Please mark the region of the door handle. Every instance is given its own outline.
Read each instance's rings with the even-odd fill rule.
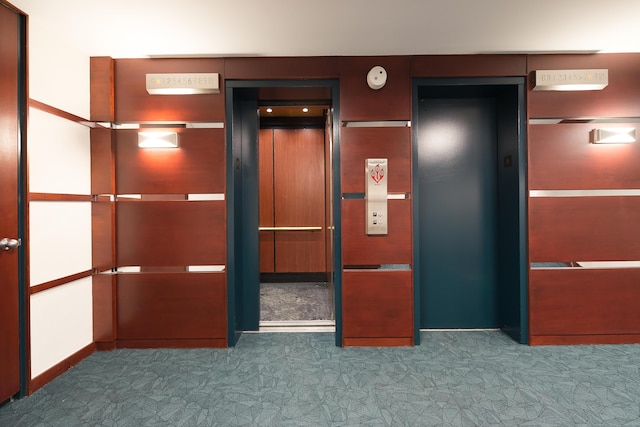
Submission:
[[[21,239],[14,239],[6,238],[6,237],[0,240],[0,250],[9,251],[7,250],[15,249],[21,245]]]

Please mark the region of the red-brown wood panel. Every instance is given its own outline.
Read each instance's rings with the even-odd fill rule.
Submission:
[[[529,249],[531,262],[570,261],[595,261],[640,260],[640,221],[638,221],[640,209],[640,197],[554,197],[552,198],[529,198]]]
[[[404,56],[395,56],[393,57],[346,57],[341,59],[340,92],[340,118],[344,121],[375,120],[411,120],[411,113],[411,58]],[[367,75],[370,69],[378,65],[384,67],[387,72],[388,78],[385,86],[378,90],[371,89],[367,83]]]
[[[613,125],[581,124],[562,124],[560,125],[530,125],[528,134],[529,162],[528,169],[529,189],[617,189],[624,188],[635,189],[640,188],[640,175],[638,167],[640,163],[640,144],[589,144],[589,134],[592,129],[599,127],[609,127]],[[639,135],[638,128],[635,124],[617,124],[613,126],[634,127]]]
[[[275,272],[324,272],[326,267],[325,236],[325,180],[324,129],[274,129],[274,206],[276,227],[320,227],[320,230],[306,231],[275,231]]]
[[[22,53],[26,51],[26,45],[20,40],[28,33],[21,23],[27,21],[25,16],[3,3],[0,7],[0,238],[17,239],[21,237],[19,228],[20,186],[19,170],[21,154],[21,136],[20,127],[26,108],[20,105],[26,101],[26,95],[20,94],[29,85],[20,81],[29,77],[26,69],[22,72],[20,64]],[[5,401],[20,391],[21,358],[20,353],[20,303],[19,288],[24,285],[19,278],[21,269],[18,250],[9,250],[0,252],[0,403]],[[28,333],[24,338],[28,340]]]
[[[118,194],[135,194],[146,193],[153,194],[176,193],[225,193],[225,138],[223,129],[178,129],[179,149],[145,149],[137,147],[138,130],[116,130],[117,145],[116,154],[116,186]]]
[[[595,335],[640,334],[640,269],[618,269],[596,270],[575,268],[556,270],[534,270],[530,271],[529,300],[530,332],[531,336],[558,335]]]
[[[259,225],[261,227],[275,227],[274,211],[273,178],[273,129],[260,129],[259,134]],[[268,231],[264,230],[259,232],[259,245],[260,272],[275,272],[275,250],[274,231]]]
[[[527,72],[527,57],[524,55],[488,55],[440,55],[418,56],[413,58],[413,66],[412,77],[485,77],[526,76]]]
[[[117,339],[175,339],[226,338],[227,324],[226,273],[140,273],[138,274],[119,274],[117,278],[117,303],[118,307],[117,322]]]
[[[365,231],[365,201],[361,199],[347,199],[342,201],[341,211],[342,215],[342,242],[343,266],[379,265],[384,264],[412,264],[412,223],[411,208],[412,204],[410,199],[388,201],[388,235],[376,235],[368,236]]]
[[[152,59],[115,59],[115,114],[117,122],[156,121],[181,121],[210,122],[223,121],[225,116],[224,87],[224,60],[219,58],[156,58]],[[146,90],[146,77],[147,73],[220,73],[220,94],[184,95],[149,95]]]
[[[93,323],[93,336],[95,342],[113,342],[116,337],[116,317],[115,294],[116,276],[112,274],[98,274],[92,276]]]
[[[361,338],[372,337],[388,338],[397,337],[413,337],[413,298],[412,271],[369,271],[343,271],[342,298],[343,320],[343,337],[348,338],[357,337]]]
[[[114,194],[115,190],[115,178],[113,169],[114,163],[114,157],[112,153],[112,130],[104,128],[91,128],[90,133],[91,179],[91,193],[96,195],[101,194]]]
[[[602,91],[528,91],[528,111],[529,117],[586,117],[593,116],[616,117],[640,117],[640,99],[637,95],[640,91],[640,80],[637,73],[640,68],[640,54],[634,53],[623,54],[563,55],[529,55],[528,60],[528,71],[531,75],[533,70],[564,69],[609,69],[609,85]]]
[[[108,57],[92,57],[90,60],[90,118],[93,121],[110,122],[114,121],[114,62],[112,58]]]
[[[168,201],[119,201],[117,205],[117,265],[122,266],[130,265],[149,266],[226,265],[226,222],[224,201],[184,201],[180,202]]]
[[[411,192],[411,128],[342,128],[340,145],[341,181],[342,193],[350,193],[365,192],[365,159],[370,158],[389,158],[388,192]]]
[[[93,201],[91,205],[92,209],[92,268],[102,271],[115,267],[114,260],[113,234],[114,232],[113,226],[114,220],[114,202],[108,201]]]
[[[225,58],[225,77],[228,79],[298,79],[302,78],[313,79],[337,78],[339,74],[340,57],[272,57],[270,58]]]

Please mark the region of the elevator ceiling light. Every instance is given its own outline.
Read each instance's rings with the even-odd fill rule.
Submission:
[[[266,110],[267,113],[272,113],[273,111],[274,110],[270,107],[269,106]]]
[[[599,128],[591,130],[590,134],[590,142],[598,144],[605,143],[632,143],[636,141],[635,128]]]
[[[177,132],[157,131],[138,132],[138,146],[141,148],[178,148],[178,139]]]
[[[220,94],[219,83],[219,73],[182,73],[180,74],[146,74],[146,90],[151,95],[183,95],[206,94]]]
[[[305,107],[302,109],[303,113],[306,113],[310,110],[306,107]]]

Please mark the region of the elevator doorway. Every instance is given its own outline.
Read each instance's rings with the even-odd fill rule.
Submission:
[[[416,253],[418,266],[420,329],[501,329],[520,342],[526,342],[527,334],[526,309],[526,154],[523,135],[524,79],[513,79],[474,79],[459,81],[444,79],[424,80],[414,93],[418,100],[414,112],[417,125],[415,147],[417,170],[414,176],[416,187]]]
[[[330,237],[331,215],[331,160],[331,140],[330,107],[326,105],[311,105],[307,102],[283,106],[278,102],[260,101],[259,113],[260,127],[258,139],[259,197],[260,330],[275,330],[309,328],[331,330],[334,324],[333,295],[333,286],[330,273],[332,258]]]
[[[340,268],[339,215],[339,174],[333,172],[338,169],[339,155],[339,91],[338,82],[333,80],[279,81],[229,81],[225,83],[227,114],[227,253],[229,345],[233,347],[243,332],[266,330],[261,318],[261,279],[278,276],[304,283],[297,275],[320,275],[320,282],[329,289],[330,311],[329,319],[317,319],[329,324],[321,329],[335,331],[336,345],[341,343],[340,291],[341,287],[340,275],[334,272]],[[287,128],[301,134],[306,133],[308,119],[293,117],[283,120],[266,118],[266,107],[299,108],[310,105],[322,107],[322,125],[320,131],[324,136],[312,151],[324,151],[323,197],[325,205],[311,209],[324,215],[324,219],[316,219],[311,222],[299,222],[295,214],[311,210],[304,191],[295,198],[289,190],[277,190],[288,199],[299,199],[304,201],[288,215],[286,210],[265,223],[261,213],[278,210],[277,205],[261,210],[261,152],[270,152],[259,149],[260,133],[270,128],[271,142],[276,149],[266,156],[274,160],[273,155],[287,144],[274,143],[275,132]],[[289,184],[289,188],[306,189],[304,173],[309,173],[309,165],[299,160],[308,154],[309,146],[296,147],[275,163],[285,164],[284,172],[270,172],[273,183],[266,183],[272,188],[279,181]],[[324,256],[312,256],[315,250],[301,245],[305,239],[324,243]],[[311,269],[301,270],[304,258],[315,262]],[[260,247],[272,244],[272,255],[267,254]],[[263,270],[265,264],[271,264],[273,272]],[[270,235],[273,243],[260,234]],[[307,331],[314,326],[303,326]]]

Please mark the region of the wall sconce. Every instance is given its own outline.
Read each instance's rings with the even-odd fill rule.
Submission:
[[[595,128],[590,133],[590,142],[595,144],[618,143],[632,143],[636,141],[635,128]]]
[[[578,70],[534,70],[533,91],[579,91],[602,90],[608,85],[608,69],[582,69]]]
[[[180,73],[178,74],[146,74],[146,90],[151,95],[183,95],[206,94],[220,94],[219,79],[219,73]]]
[[[157,131],[138,132],[138,147],[143,148],[178,148],[178,137],[177,132]]]

